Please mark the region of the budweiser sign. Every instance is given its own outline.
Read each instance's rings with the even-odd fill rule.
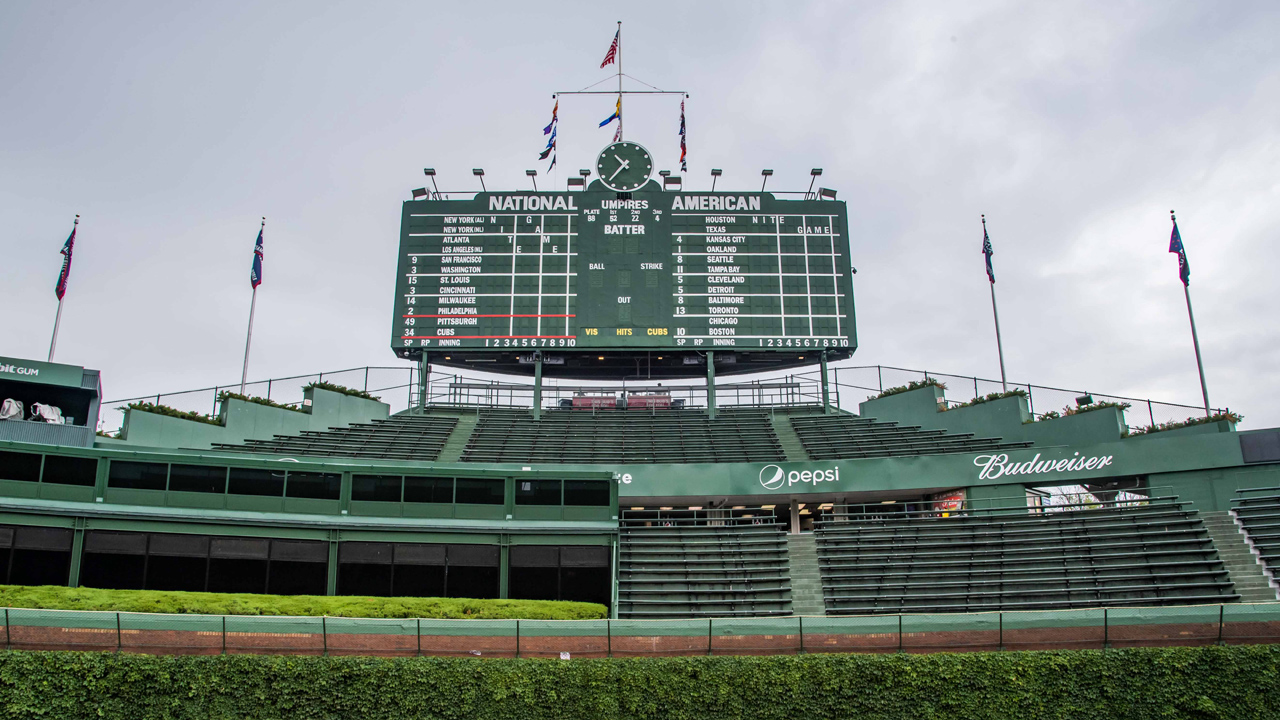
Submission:
[[[1021,462],[1010,462],[1008,454],[978,455],[974,460],[974,465],[980,467],[979,479],[986,480],[1008,476],[1063,473],[1098,470],[1111,464],[1113,456],[1082,456],[1077,451],[1072,457],[1068,458],[1042,460],[1040,452],[1029,460]]]

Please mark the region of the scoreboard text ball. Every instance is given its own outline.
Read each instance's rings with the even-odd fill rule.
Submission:
[[[469,200],[423,200],[404,203],[392,343],[401,356],[423,351],[483,349],[738,351],[749,352],[838,348],[846,354],[856,347],[846,208],[842,201],[778,200],[768,193],[676,193],[660,191],[655,181],[628,195],[608,191],[596,180],[587,191],[567,193],[482,193]]]

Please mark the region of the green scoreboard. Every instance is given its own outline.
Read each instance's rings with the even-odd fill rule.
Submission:
[[[767,193],[664,192],[652,180],[630,194],[610,191],[597,180],[586,191],[561,193],[482,193],[469,200],[425,200],[404,203],[391,347],[402,357],[418,357],[425,350],[432,362],[461,365],[473,360],[516,366],[536,351],[565,374],[591,374],[606,352],[630,369],[642,355],[650,367],[659,356],[662,376],[697,374],[697,359],[714,350],[717,357],[741,359],[739,371],[816,362],[822,350],[831,358],[847,357],[856,346],[846,207],[842,201],[781,200]]]

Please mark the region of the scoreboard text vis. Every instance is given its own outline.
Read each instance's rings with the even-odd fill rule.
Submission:
[[[767,193],[675,193],[658,191],[656,182],[628,195],[601,190],[598,180],[586,193],[481,193],[471,200],[406,201],[403,208],[392,345],[401,356],[450,349],[641,350],[762,352],[831,349],[850,353],[856,345],[846,209],[843,201],[782,201]]]

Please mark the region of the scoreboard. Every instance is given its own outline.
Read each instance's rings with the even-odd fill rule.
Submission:
[[[631,194],[613,192],[596,180],[585,191],[556,193],[482,193],[469,200],[426,200],[405,202],[403,209],[391,346],[402,357],[416,357],[425,350],[433,360],[479,354],[497,358],[539,350],[548,358],[607,351],[661,352],[664,360],[713,350],[762,361],[800,358],[824,350],[832,357],[847,357],[856,346],[846,206],[840,201],[781,200],[768,193],[663,192],[653,180]]]

